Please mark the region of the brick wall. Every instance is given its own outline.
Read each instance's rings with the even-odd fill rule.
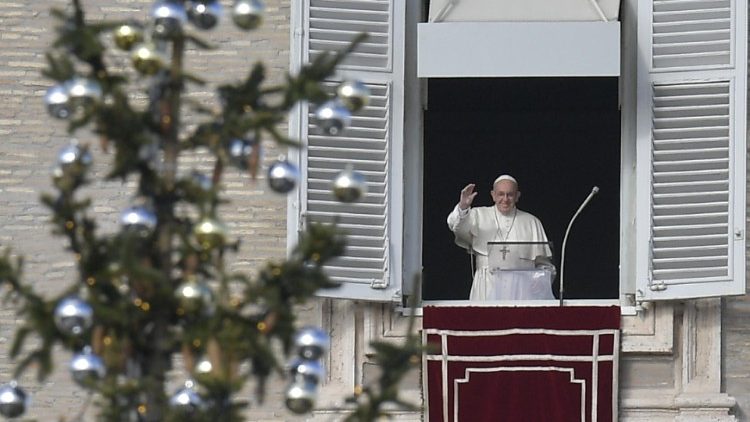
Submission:
[[[5,0],[0,7],[0,178],[0,247],[12,246],[14,252],[26,256],[25,279],[39,290],[53,293],[67,286],[76,277],[71,256],[64,251],[64,240],[50,235],[49,212],[37,201],[41,192],[52,192],[49,175],[58,150],[69,141],[65,123],[48,118],[41,99],[51,82],[41,77],[40,72],[44,65],[44,53],[54,36],[50,7],[67,8],[68,0],[31,1]],[[279,81],[289,68],[289,0],[266,0],[267,12],[264,26],[255,32],[241,32],[228,19],[232,0],[221,0],[225,7],[225,19],[216,30],[199,34],[221,46],[215,51],[189,53],[185,61],[192,72],[212,82],[232,82],[244,77],[254,62],[260,60],[266,63],[268,75]],[[232,233],[243,240],[241,253],[231,259],[230,270],[254,271],[266,259],[284,257],[286,229],[285,215],[286,199],[268,191],[263,176],[254,184],[247,175],[229,170],[226,180],[227,191],[233,203],[223,209],[222,215]],[[66,367],[69,356],[61,351],[57,356],[57,369],[52,377],[40,384],[35,381],[31,370],[20,382],[33,395],[31,407],[25,416],[43,421],[56,420],[62,415],[69,420],[81,409],[87,393],[70,382]],[[134,184],[132,180],[124,185],[118,182],[97,182],[82,193],[95,199],[94,209],[102,231],[114,231],[120,210],[129,203]],[[147,16],[152,0],[81,0],[90,19],[122,19]],[[14,365],[8,358],[8,349],[18,322],[12,308],[5,306],[0,311],[0,382],[8,382]],[[252,420],[281,420],[291,418],[282,408],[279,383],[273,384],[266,403],[261,409],[253,403]],[[95,179],[106,173],[111,157],[102,153],[95,138],[85,131],[74,134],[79,141],[93,144],[95,163],[92,174]],[[129,73],[127,55],[114,49],[107,61]],[[205,156],[197,155],[183,160],[184,168],[210,169]],[[211,104],[212,90],[197,91],[191,85],[189,97]],[[265,154],[266,162],[276,158],[280,152],[269,142]],[[132,97],[142,99],[143,82]],[[84,420],[91,420],[94,412],[90,410]]]

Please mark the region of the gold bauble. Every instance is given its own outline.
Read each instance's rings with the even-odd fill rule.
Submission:
[[[217,219],[206,217],[197,223],[194,228],[193,231],[195,238],[202,249],[207,250],[223,247],[226,241],[228,231],[225,225]]]
[[[143,37],[142,31],[134,25],[124,24],[115,29],[114,34],[114,40],[117,47],[123,50],[130,51],[134,45],[142,41]]]
[[[158,72],[165,65],[165,60],[162,54],[157,50],[153,44],[140,44],[133,49],[132,60],[133,65],[138,72],[147,75],[152,75]]]

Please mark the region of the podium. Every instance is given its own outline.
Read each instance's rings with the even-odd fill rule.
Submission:
[[[554,269],[551,264],[539,267],[534,259],[539,256],[551,256],[550,242],[488,242],[488,268],[490,280],[490,284],[487,294],[487,300],[555,300],[552,290],[552,284],[554,276]]]

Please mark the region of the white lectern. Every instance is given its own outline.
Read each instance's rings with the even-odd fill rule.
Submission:
[[[491,289],[486,300],[554,300],[555,298],[552,292],[553,268],[538,268],[535,264],[535,258],[539,256],[546,257],[550,255],[549,242],[488,242],[488,265],[491,281]]]

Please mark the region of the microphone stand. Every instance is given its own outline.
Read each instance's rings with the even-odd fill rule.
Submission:
[[[573,223],[580,213],[595,195],[599,192],[599,188],[596,186],[594,186],[589,194],[580,206],[576,212],[571,219],[567,227],[564,237],[562,245],[561,260],[560,277],[559,300],[559,306],[563,307],[564,293],[564,276],[565,256],[567,239],[571,228]]]

